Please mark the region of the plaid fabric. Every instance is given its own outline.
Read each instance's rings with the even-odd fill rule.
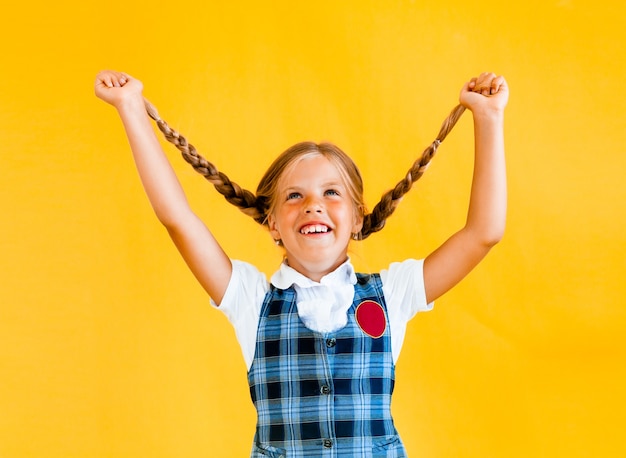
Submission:
[[[295,291],[291,288],[284,290],[272,288],[267,294],[262,308],[257,336],[256,353],[248,375],[251,396],[257,411],[257,427],[251,457],[405,457],[406,453],[394,426],[390,411],[390,405],[395,379],[387,314],[379,275],[358,275],[353,304],[349,310],[347,326],[334,333],[323,334],[312,331],[304,326],[297,312]],[[355,309],[365,300],[375,301],[382,305],[386,324],[384,334],[379,338],[372,338],[361,329],[355,318]]]

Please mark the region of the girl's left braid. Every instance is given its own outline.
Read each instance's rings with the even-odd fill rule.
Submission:
[[[423,152],[421,156],[416,160],[404,178],[398,182],[394,188],[384,193],[379,202],[370,213],[364,216],[363,227],[360,234],[358,234],[358,239],[363,240],[373,233],[381,230],[384,226],[388,217],[392,214],[404,195],[408,192],[416,181],[421,177],[428,167],[439,146],[455,125],[465,110],[462,105],[457,105],[450,113],[444,121],[436,138]]]
[[[145,105],[149,116],[156,121],[157,125],[167,140],[176,146],[181,152],[183,157],[196,171],[204,176],[208,181],[212,183],[219,193],[223,195],[227,201],[236,206],[244,213],[251,217],[260,224],[264,224],[266,221],[267,206],[263,200],[258,198],[251,192],[242,188],[217,169],[213,164],[200,155],[192,144],[188,143],[185,137],[170,127],[165,121],[161,119],[155,107],[148,101],[144,99]]]

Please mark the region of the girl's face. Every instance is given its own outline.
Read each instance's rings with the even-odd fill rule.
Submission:
[[[322,277],[335,269],[347,259],[347,249],[352,234],[360,231],[362,222],[340,174],[336,167],[324,155],[314,155],[302,159],[285,171],[279,182],[275,209],[268,219],[269,230],[274,239],[280,239],[286,251],[287,263],[294,269],[315,281],[319,281]]]

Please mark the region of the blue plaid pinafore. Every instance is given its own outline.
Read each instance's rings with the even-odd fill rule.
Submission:
[[[395,377],[387,313],[379,275],[358,275],[353,304],[348,311],[347,325],[336,332],[322,334],[308,329],[298,317],[294,287],[283,290],[272,287],[267,293],[261,309],[254,360],[248,374],[251,397],[257,411],[257,426],[251,457],[406,457],[406,452],[394,426],[390,411],[390,405]]]

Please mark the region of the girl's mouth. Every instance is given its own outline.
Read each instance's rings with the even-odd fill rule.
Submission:
[[[304,235],[322,233],[326,233],[332,230],[327,226],[323,224],[309,224],[311,225],[307,225],[303,226],[300,230],[300,233]]]

